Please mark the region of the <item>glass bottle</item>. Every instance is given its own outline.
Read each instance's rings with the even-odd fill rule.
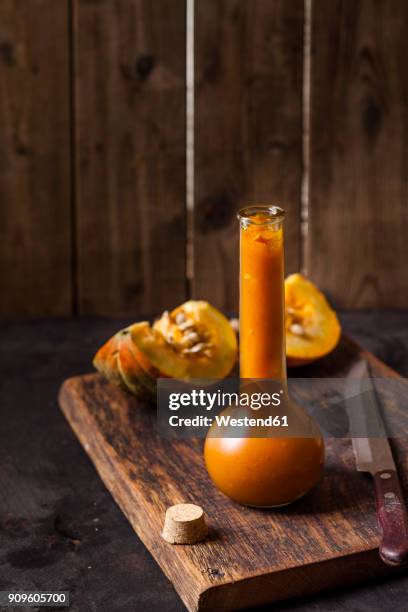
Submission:
[[[313,487],[320,478],[324,460],[324,444],[318,427],[304,409],[290,400],[286,382],[284,285],[284,242],[283,231],[284,211],[276,206],[258,205],[242,209],[238,215],[240,223],[240,367],[241,389],[248,379],[259,379],[248,384],[266,388],[281,387],[284,393],[282,403],[274,415],[286,415],[289,425],[283,436],[272,431],[260,434],[258,429],[248,428],[238,437],[220,435],[220,427],[212,426],[207,435],[204,450],[206,466],[212,480],[221,491],[241,504],[259,507],[272,507],[286,505],[301,497]],[[231,406],[222,413],[254,416],[250,408],[244,409]],[[299,432],[305,432],[305,436],[300,437]],[[290,430],[297,432],[291,437]]]

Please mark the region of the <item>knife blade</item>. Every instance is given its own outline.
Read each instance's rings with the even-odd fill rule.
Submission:
[[[366,360],[360,360],[350,370],[345,389],[346,406],[349,422],[349,430],[352,442],[356,463],[357,471],[369,472],[373,476],[380,470],[396,470],[395,464],[387,437],[378,399],[370,374]]]
[[[381,405],[366,360],[362,359],[350,368],[345,389],[345,405],[349,420],[349,428],[357,470],[370,473],[374,479],[376,500],[377,518],[382,534],[379,550],[381,559],[387,564],[393,566],[402,565],[408,562],[408,515],[395,464],[381,412]]]

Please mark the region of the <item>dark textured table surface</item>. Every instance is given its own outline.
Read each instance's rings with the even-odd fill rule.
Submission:
[[[78,320],[49,320],[29,322],[4,322],[0,324],[0,358],[1,368],[0,393],[0,590],[70,590],[72,610],[126,612],[133,610],[166,611],[185,610],[174,590],[139,540],[104,486],[58,408],[57,395],[61,383],[67,377],[91,371],[91,358],[97,347],[118,329],[128,323],[124,320],[82,319]],[[268,606],[267,610],[306,611],[337,611],[408,610],[408,573],[403,575],[309,598]],[[408,312],[344,313],[341,317],[345,330],[403,376],[408,376]]]

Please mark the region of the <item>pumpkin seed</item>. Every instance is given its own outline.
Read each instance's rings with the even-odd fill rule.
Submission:
[[[197,333],[193,332],[189,332],[183,336],[182,341],[181,339],[181,344],[186,345],[188,345],[187,344],[191,346],[196,344],[196,343],[200,341],[200,338]]]
[[[189,353],[197,353],[203,350],[205,346],[204,343],[200,342],[196,344],[188,349],[187,349]]]
[[[239,321],[237,318],[234,318],[230,319],[230,324],[234,331],[238,333],[239,331]]]
[[[301,336],[305,334],[305,330],[304,329],[300,324],[294,323],[290,326],[290,330],[292,334],[296,335]]]
[[[193,329],[195,326],[193,322],[191,321],[184,321],[186,322],[178,323],[177,325],[180,330],[181,331],[183,332],[189,329]]]
[[[186,318],[183,312],[178,312],[175,318],[175,321],[177,325],[183,324],[186,320]]]

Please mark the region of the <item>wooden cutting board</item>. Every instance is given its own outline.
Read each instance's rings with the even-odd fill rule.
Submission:
[[[295,504],[279,511],[251,509],[236,505],[213,487],[202,464],[202,440],[174,441],[159,438],[155,431],[156,411],[109,384],[97,373],[65,380],[60,393],[61,408],[104,482],[139,536],[173,584],[189,610],[231,610],[311,593],[338,585],[345,585],[390,571],[379,559],[377,548],[379,542],[372,483],[369,476],[356,472],[349,439],[328,440],[325,475],[320,485],[306,497]],[[209,537],[205,542],[191,546],[171,546],[160,537],[166,507],[181,502],[194,502],[204,507],[211,528]],[[374,376],[398,376],[393,371],[344,336],[340,345],[328,358],[293,373],[299,377],[345,376],[351,364],[363,356],[369,360]],[[404,487],[407,491],[408,439],[406,435],[392,442]],[[401,408],[394,407],[403,434],[408,432],[408,417]]]

